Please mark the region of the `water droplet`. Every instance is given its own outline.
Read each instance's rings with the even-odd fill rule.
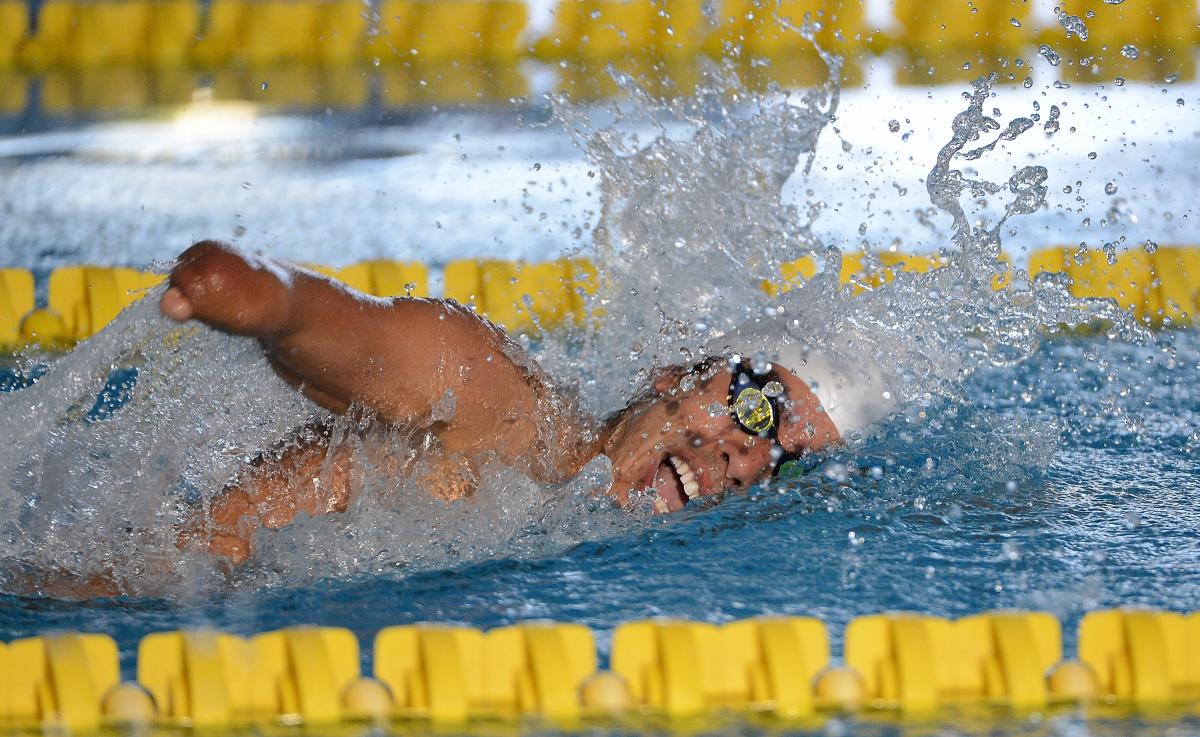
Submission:
[[[1126,0],[1104,0],[1105,3],[1111,5],[1117,5],[1121,4]]]
[[[1190,451],[1200,450],[1200,430],[1196,430],[1189,435],[1186,442],[1187,449]]]
[[[1117,185],[1113,182],[1108,182],[1105,186],[1104,190],[1106,194],[1110,195],[1114,195],[1118,190]]]
[[[1157,251],[1159,246],[1158,243],[1152,240],[1147,240],[1143,246],[1143,250],[1148,254],[1153,254]]]
[[[1178,81],[1181,76],[1177,73],[1173,73],[1166,76],[1163,80],[1168,84],[1172,84]]]
[[[1048,44],[1043,44],[1039,46],[1038,53],[1052,66],[1057,67],[1061,62],[1061,58]]]
[[[680,380],[679,385],[680,390],[687,392],[695,388],[697,379],[696,375],[693,373],[689,373]]]
[[[260,88],[264,91],[268,89],[269,85],[269,81],[263,81]]]
[[[1122,77],[1116,77],[1114,80],[1114,84],[1119,87],[1125,85],[1125,79]]]
[[[1078,36],[1080,40],[1088,40],[1088,30],[1086,25],[1081,17],[1062,12],[1059,16],[1059,22],[1066,32],[1069,39],[1072,35]]]
[[[830,463],[825,469],[824,474],[829,480],[840,483],[846,481],[848,477],[848,469],[846,465],[841,463]],[[863,539],[860,537],[860,541]]]
[[[1184,98],[1177,98],[1176,103],[1179,106],[1184,106],[1185,102]]]
[[[1011,17],[1009,23],[1014,27],[1020,28],[1022,25],[1020,21],[1016,17]]]
[[[1028,89],[1033,86],[1033,81],[1031,77],[1026,77],[1022,83],[1024,88]]]
[[[1095,160],[1097,157],[1097,153],[1093,151],[1087,154],[1087,158],[1091,160]]]
[[[242,188],[248,190],[252,188],[252,186],[250,182],[246,181],[242,183]]]
[[[1049,112],[1047,119],[1043,127],[1046,134],[1051,135],[1059,131],[1060,129],[1060,125],[1058,121],[1060,114],[1060,108],[1056,105],[1052,105]]]
[[[898,120],[893,119],[888,122],[888,128],[890,132],[895,133],[899,131],[900,125]]]
[[[781,383],[777,381],[769,381],[763,388],[763,395],[769,398],[776,398],[783,395],[784,389]]]
[[[1121,55],[1131,60],[1136,59],[1140,56],[1140,53],[1136,46],[1132,44],[1127,44],[1121,48]]]
[[[533,168],[533,171],[540,171],[541,167],[541,163],[535,163],[532,168]]]
[[[1139,526],[1141,522],[1141,515],[1135,510],[1130,510],[1125,515],[1125,521],[1128,528],[1133,529]]]
[[[725,404],[718,402],[714,402],[709,405],[707,409],[709,416],[714,418],[723,416],[723,415],[727,414],[727,408]]]

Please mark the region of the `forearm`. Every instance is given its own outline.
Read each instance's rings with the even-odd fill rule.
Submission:
[[[422,424],[436,414],[435,407],[451,398],[460,413],[494,403],[497,387],[505,397],[516,394],[531,400],[537,365],[517,366],[511,358],[524,352],[502,332],[458,304],[437,299],[397,298],[385,300],[358,297],[347,291],[330,292],[323,289],[317,294],[297,299],[290,329],[262,342],[279,373],[310,395],[323,395],[345,405],[359,404],[388,422]],[[308,276],[295,279],[295,293],[302,294],[308,286]]]
[[[357,293],[344,285],[288,263],[244,254],[223,243],[204,241],[186,250],[179,258],[162,301],[163,312],[177,321],[196,319],[225,332],[259,339],[279,374],[319,404],[342,413],[356,400],[378,410],[380,394],[394,400],[396,387],[374,378],[387,367],[395,377],[397,359],[395,325],[404,332],[429,337],[440,318],[435,305],[424,300],[384,300]],[[413,415],[437,399],[426,396],[435,386],[423,392],[410,381],[403,386],[409,405],[402,414]],[[410,354],[428,353],[430,348],[414,340]],[[393,348],[387,356],[378,355],[380,345]]]
[[[340,413],[357,404],[387,422],[434,428],[446,452],[494,452],[501,459],[523,468],[556,451],[539,445],[539,434],[562,410],[546,375],[506,333],[455,302],[433,299],[372,297],[304,269],[280,262],[243,255],[229,246],[208,242],[191,247],[181,257],[162,302],[163,311],[176,320],[199,319],[226,332],[259,338],[278,374],[319,404]],[[529,467],[534,476],[558,476]]]
[[[349,450],[342,447],[329,456],[327,443],[310,443],[293,448],[277,459],[263,460],[250,469],[239,483],[225,488],[215,497],[199,519],[188,525],[180,534],[180,547],[198,539],[211,554],[226,558],[235,564],[244,562],[252,553],[254,533],[260,528],[277,529],[290,524],[300,512],[313,516],[345,511],[350,499],[352,466]]]

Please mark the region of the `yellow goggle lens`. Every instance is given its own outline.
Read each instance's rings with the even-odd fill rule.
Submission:
[[[746,387],[739,391],[734,402],[733,409],[736,419],[743,427],[756,434],[760,434],[769,430],[774,427],[774,414],[772,406],[769,400],[758,387]]]

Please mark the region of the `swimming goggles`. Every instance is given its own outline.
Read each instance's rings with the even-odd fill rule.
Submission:
[[[736,363],[731,361],[732,373],[727,402],[730,414],[736,424],[744,431],[753,436],[772,440],[774,444],[771,477],[792,477],[804,475],[816,465],[810,454],[786,452],[778,441],[778,431],[781,405],[788,400],[783,386],[771,371],[757,375],[748,361],[741,360]]]

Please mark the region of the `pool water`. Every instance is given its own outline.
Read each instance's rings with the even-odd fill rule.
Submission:
[[[1200,559],[1195,498],[1200,471],[1200,342],[1194,332],[1180,332],[1160,337],[1170,352],[1091,338],[1052,339],[1022,366],[980,371],[965,386],[972,409],[942,405],[892,423],[861,452],[840,455],[806,478],[635,526],[611,537],[571,545],[553,555],[526,556],[514,551],[410,574],[396,569],[287,585],[231,590],[201,599],[140,597],[74,602],[4,595],[0,600],[0,640],[60,629],[107,632],[116,638],[130,673],[137,640],[147,632],[201,626],[248,634],[302,622],[351,628],[366,645],[378,629],[393,624],[435,620],[489,628],[535,617],[586,623],[596,632],[604,658],[613,627],[624,621],[662,615],[718,622],[763,614],[816,615],[829,625],[836,653],[842,627],[856,615],[899,609],[952,617],[1007,607],[1048,610],[1062,619],[1069,653],[1078,617],[1090,609],[1133,605],[1179,610],[1200,609]],[[1071,716],[1057,726],[1023,727],[1057,733],[1075,722]]]
[[[178,332],[145,301],[67,357],[21,355],[0,370],[0,479],[0,641],[60,629],[106,632],[116,638],[129,676],[138,639],[149,632],[203,626],[244,635],[301,623],[350,627],[365,645],[383,626],[431,620],[489,628],[532,618],[579,622],[594,629],[605,661],[613,628],[621,622],[662,615],[717,622],[763,614],[813,615],[828,623],[837,653],[844,624],[857,615],[900,609],[953,617],[1006,607],[1047,610],[1062,619],[1068,653],[1082,612],[1116,605],[1200,610],[1200,459],[1200,335],[1188,329],[1149,333],[1103,306],[1077,303],[1052,284],[1027,284],[1010,296],[972,282],[998,238],[1017,263],[1037,246],[1086,240],[1094,248],[1140,248],[1146,240],[1195,244],[1195,123],[1189,82],[1162,104],[1157,86],[977,90],[983,113],[1008,121],[1052,100],[1077,116],[1078,133],[1034,131],[964,169],[970,177],[1001,183],[985,194],[953,190],[966,221],[993,224],[958,242],[975,251],[940,277],[903,279],[854,299],[819,278],[783,303],[816,336],[871,332],[905,372],[902,408],[871,435],[826,457],[804,478],[768,484],[666,517],[628,516],[587,495],[606,478],[602,462],[561,488],[544,490],[499,468],[475,499],[446,506],[376,481],[350,513],[264,534],[250,565],[227,576],[211,559],[174,552],[174,525],[250,458],[323,415],[273,377],[254,343],[201,330]],[[0,240],[15,263],[42,270],[86,260],[140,265],[166,260],[193,239],[216,235],[282,257],[334,264],[381,256],[438,263],[461,257],[547,258],[567,251],[594,255],[623,288],[609,296],[607,327],[530,344],[543,363],[576,383],[598,414],[613,410],[635,390],[647,367],[677,361],[681,351],[766,305],[753,277],[789,258],[813,251],[833,268],[840,249],[948,250],[956,234],[948,211],[930,208],[927,190],[955,184],[933,165],[954,117],[968,106],[960,88],[845,90],[835,132],[827,127],[830,100],[757,100],[731,112],[556,106],[511,112],[431,114],[397,125],[245,115],[245,109],[217,111],[267,142],[286,141],[293,160],[221,139],[171,141],[176,123],[124,122],[0,139],[0,151],[15,151],[0,189],[9,216],[0,222]],[[73,600],[33,594],[45,573],[115,571],[126,593],[113,599]],[[1068,715],[996,725],[995,730],[1044,733],[1157,731],[1158,722],[1088,723]],[[1009,177],[1032,163],[1049,171],[1043,206],[1013,205],[1039,182]],[[1153,104],[1162,112],[1113,136],[1105,126]],[[833,721],[817,731],[890,731],[893,725]],[[330,141],[371,155],[306,155]],[[776,728],[737,722],[716,730],[758,733]],[[921,131],[889,131],[893,116]],[[649,214],[629,203],[671,203]]]
[[[895,608],[952,617],[1004,607],[1045,609],[1063,618],[1068,645],[1079,614],[1093,608],[1134,605],[1180,610],[1200,609],[1199,513],[1194,502],[1200,465],[1200,342],[1191,331],[1167,335],[1174,354],[1090,338],[1049,340],[1025,365],[977,372],[965,389],[974,410],[931,406],[925,418],[897,419],[860,452],[841,454],[802,480],[731,497],[709,508],[659,518],[607,539],[582,543],[552,556],[527,559],[505,555],[408,575],[403,570],[313,582],[307,586],[225,593],[210,601],[139,599],[72,603],[6,596],[0,637],[9,639],[42,630],[75,629],[112,632],[129,658],[138,638],[149,631],[201,624],[246,634],[300,622],[348,626],[368,641],[384,625],[420,621],[446,621],[488,628],[534,617],[584,622],[603,638],[619,621],[667,615],[718,622],[762,614],[817,615],[829,624],[834,637],[853,616]],[[1128,382],[1126,392],[1080,360],[1088,352]],[[1022,396],[1039,383],[1042,390],[1033,400]],[[1080,367],[1063,375],[1054,371],[1061,364]],[[1185,370],[1167,369],[1172,359]]]

